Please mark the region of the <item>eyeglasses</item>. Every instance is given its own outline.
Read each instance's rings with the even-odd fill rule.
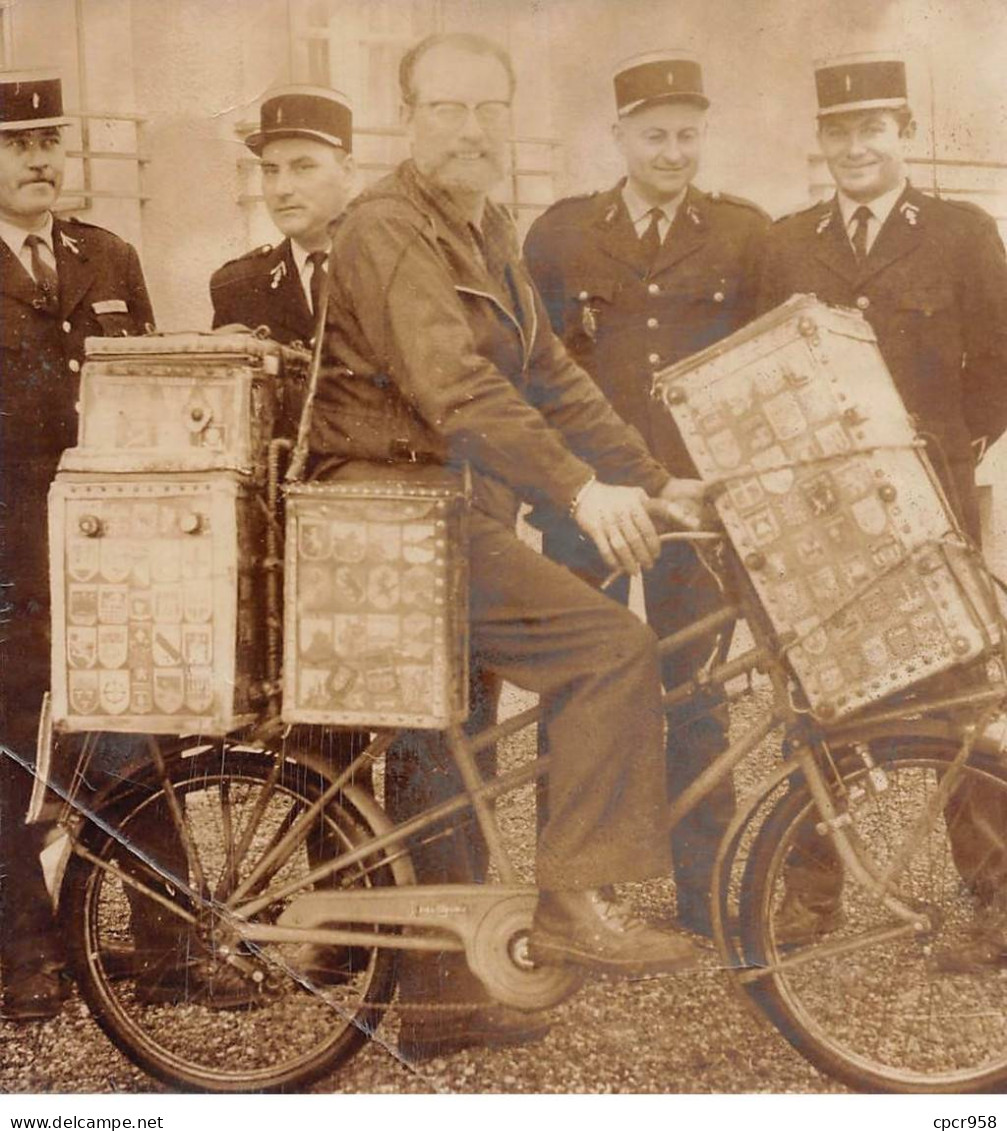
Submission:
[[[476,104],[451,101],[433,101],[415,104],[417,109],[426,108],[438,124],[446,128],[459,129],[465,122],[470,111],[474,114],[479,125],[486,130],[497,130],[506,126],[510,120],[511,103],[502,101],[487,101]]]

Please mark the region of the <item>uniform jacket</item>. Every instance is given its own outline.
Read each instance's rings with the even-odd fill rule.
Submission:
[[[86,337],[142,334],[153,323],[153,315],[136,250],[110,232],[82,221],[54,219],[53,237],[59,286],[59,311],[50,314],[39,306],[36,284],[5,242],[0,241],[0,502],[0,567],[4,580],[15,583],[11,597],[17,609],[33,602],[43,609],[48,607],[46,536],[46,495],[62,451],[76,442],[79,378]],[[42,651],[48,646],[40,635]]]
[[[265,245],[225,264],[213,274],[210,284],[214,329],[231,324],[241,324],[254,330],[261,326],[269,327],[269,337],[285,346],[295,342],[310,343],[314,333],[314,319],[302,286],[292,253],[290,239],[285,239],[278,246]]]
[[[41,474],[51,474],[61,451],[76,442],[76,406],[85,340],[89,336],[142,335],[153,322],[153,313],[135,249],[109,231],[77,220],[55,219],[52,229],[59,286],[59,311],[53,315],[38,307],[36,283],[4,242],[0,241],[0,399],[3,407],[0,464],[10,475],[29,474],[29,464],[39,464]]]
[[[976,533],[978,521],[974,492],[971,440],[982,436],[993,442],[1007,427],[1007,262],[994,220],[975,205],[933,198],[908,186],[879,232],[863,266],[857,266],[835,199],[778,221],[768,240],[759,292],[759,311],[769,310],[796,292],[813,293],[826,303],[860,309],[875,331],[882,354],[907,407],[923,433],[934,437],[950,466],[950,483],[967,525]],[[948,484],[943,457],[935,452],[934,465]]]
[[[589,371],[621,416],[643,433],[655,455],[676,475],[696,474],[670,415],[650,395],[653,373],[719,340],[746,323],[754,312],[759,249],[770,219],[754,205],[735,197],[688,188],[651,271],[640,259],[640,241],[624,204],[621,182],[609,191],[559,201],[534,222],[525,241],[525,261],[544,299],[553,326],[576,359]]]
[[[606,481],[637,484],[656,493],[668,475],[648,454],[639,434],[627,427],[553,333],[540,297],[520,260],[510,217],[499,207],[488,203],[479,235],[450,202],[407,162],[351,203],[335,231],[332,257],[335,263],[326,348],[331,365],[320,384],[312,418],[311,447],[315,454],[384,462],[414,459],[471,464],[474,473],[476,504],[502,521],[512,522],[519,499],[566,508],[595,470]]]

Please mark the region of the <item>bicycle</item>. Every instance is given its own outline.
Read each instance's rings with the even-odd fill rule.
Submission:
[[[74,843],[59,906],[74,974],[97,1023],[130,1058],[163,1081],[190,1088],[225,1091],[297,1088],[343,1065],[374,1033],[394,999],[396,951],[459,951],[494,1000],[521,1010],[548,1009],[577,991],[582,977],[571,967],[536,967],[527,953],[537,890],[522,882],[493,810],[494,800],[539,781],[549,771],[547,758],[485,780],[476,765],[479,752],[537,722],[540,708],[531,708],[472,737],[452,723],[446,735],[466,790],[394,827],[362,782],[376,775],[397,730],[382,728],[341,773],[319,756],[316,732],[296,727],[284,733],[275,719],[214,741],[148,736],[144,762],[120,774],[88,807],[68,805]],[[950,642],[941,672],[872,693],[867,679],[853,705],[804,693],[797,653],[811,638],[779,633],[752,578],[764,564],[740,557],[724,526],[694,535],[724,583],[724,607],[660,643],[667,652],[746,620],[754,643],[734,658],[717,648],[697,678],[665,694],[666,707],[762,676],[772,704],[669,808],[669,827],[779,729],[784,759],[742,802],[716,857],[710,907],[716,945],[739,990],[810,1062],[856,1089],[893,1091],[996,1091],[1007,1082],[1007,983],[1001,956],[969,967],[956,960],[996,923],[1002,891],[983,889],[983,861],[963,860],[953,834],[956,810],[977,794],[1007,810],[1006,739],[988,728],[1007,706],[1004,619],[981,557],[954,530],[884,569],[889,582],[907,568],[931,577],[933,553],[962,587],[983,645],[967,667],[954,666]],[[778,937],[777,921],[797,855],[816,837],[832,846],[842,863],[841,920],[828,932],[797,944]],[[439,835],[470,813],[487,844],[494,882],[468,885],[418,886],[409,859],[410,842]],[[184,950],[194,993],[181,1003],[150,1000],[162,956],[145,954],[134,927],[131,899],[156,906]],[[350,960],[344,978],[318,985],[304,973],[306,946],[339,947]],[[258,989],[255,1002],[240,1010],[215,1008],[213,982],[232,970]],[[303,846],[316,835],[339,847],[332,859],[311,868]],[[174,870],[163,865],[166,824],[185,862]],[[86,740],[77,770],[83,779],[103,738]]]

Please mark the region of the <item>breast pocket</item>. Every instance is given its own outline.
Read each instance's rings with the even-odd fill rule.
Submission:
[[[942,283],[911,286],[895,295],[895,308],[905,317],[927,320],[932,320],[948,315],[954,307],[954,292],[950,286]]]
[[[95,318],[100,328],[100,335],[106,337],[112,337],[129,336],[136,331],[133,317],[127,312],[112,312],[110,313],[96,313]]]

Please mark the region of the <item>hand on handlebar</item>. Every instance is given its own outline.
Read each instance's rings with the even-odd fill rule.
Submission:
[[[580,529],[591,538],[608,568],[634,574],[653,565],[660,551],[658,536],[647,510],[648,497],[642,488],[618,486],[592,481],[582,489],[573,511],[573,517]]]
[[[700,480],[672,478],[667,481],[657,497],[648,498],[646,505],[651,518],[661,526],[697,531],[710,527],[706,517],[706,484]]]

